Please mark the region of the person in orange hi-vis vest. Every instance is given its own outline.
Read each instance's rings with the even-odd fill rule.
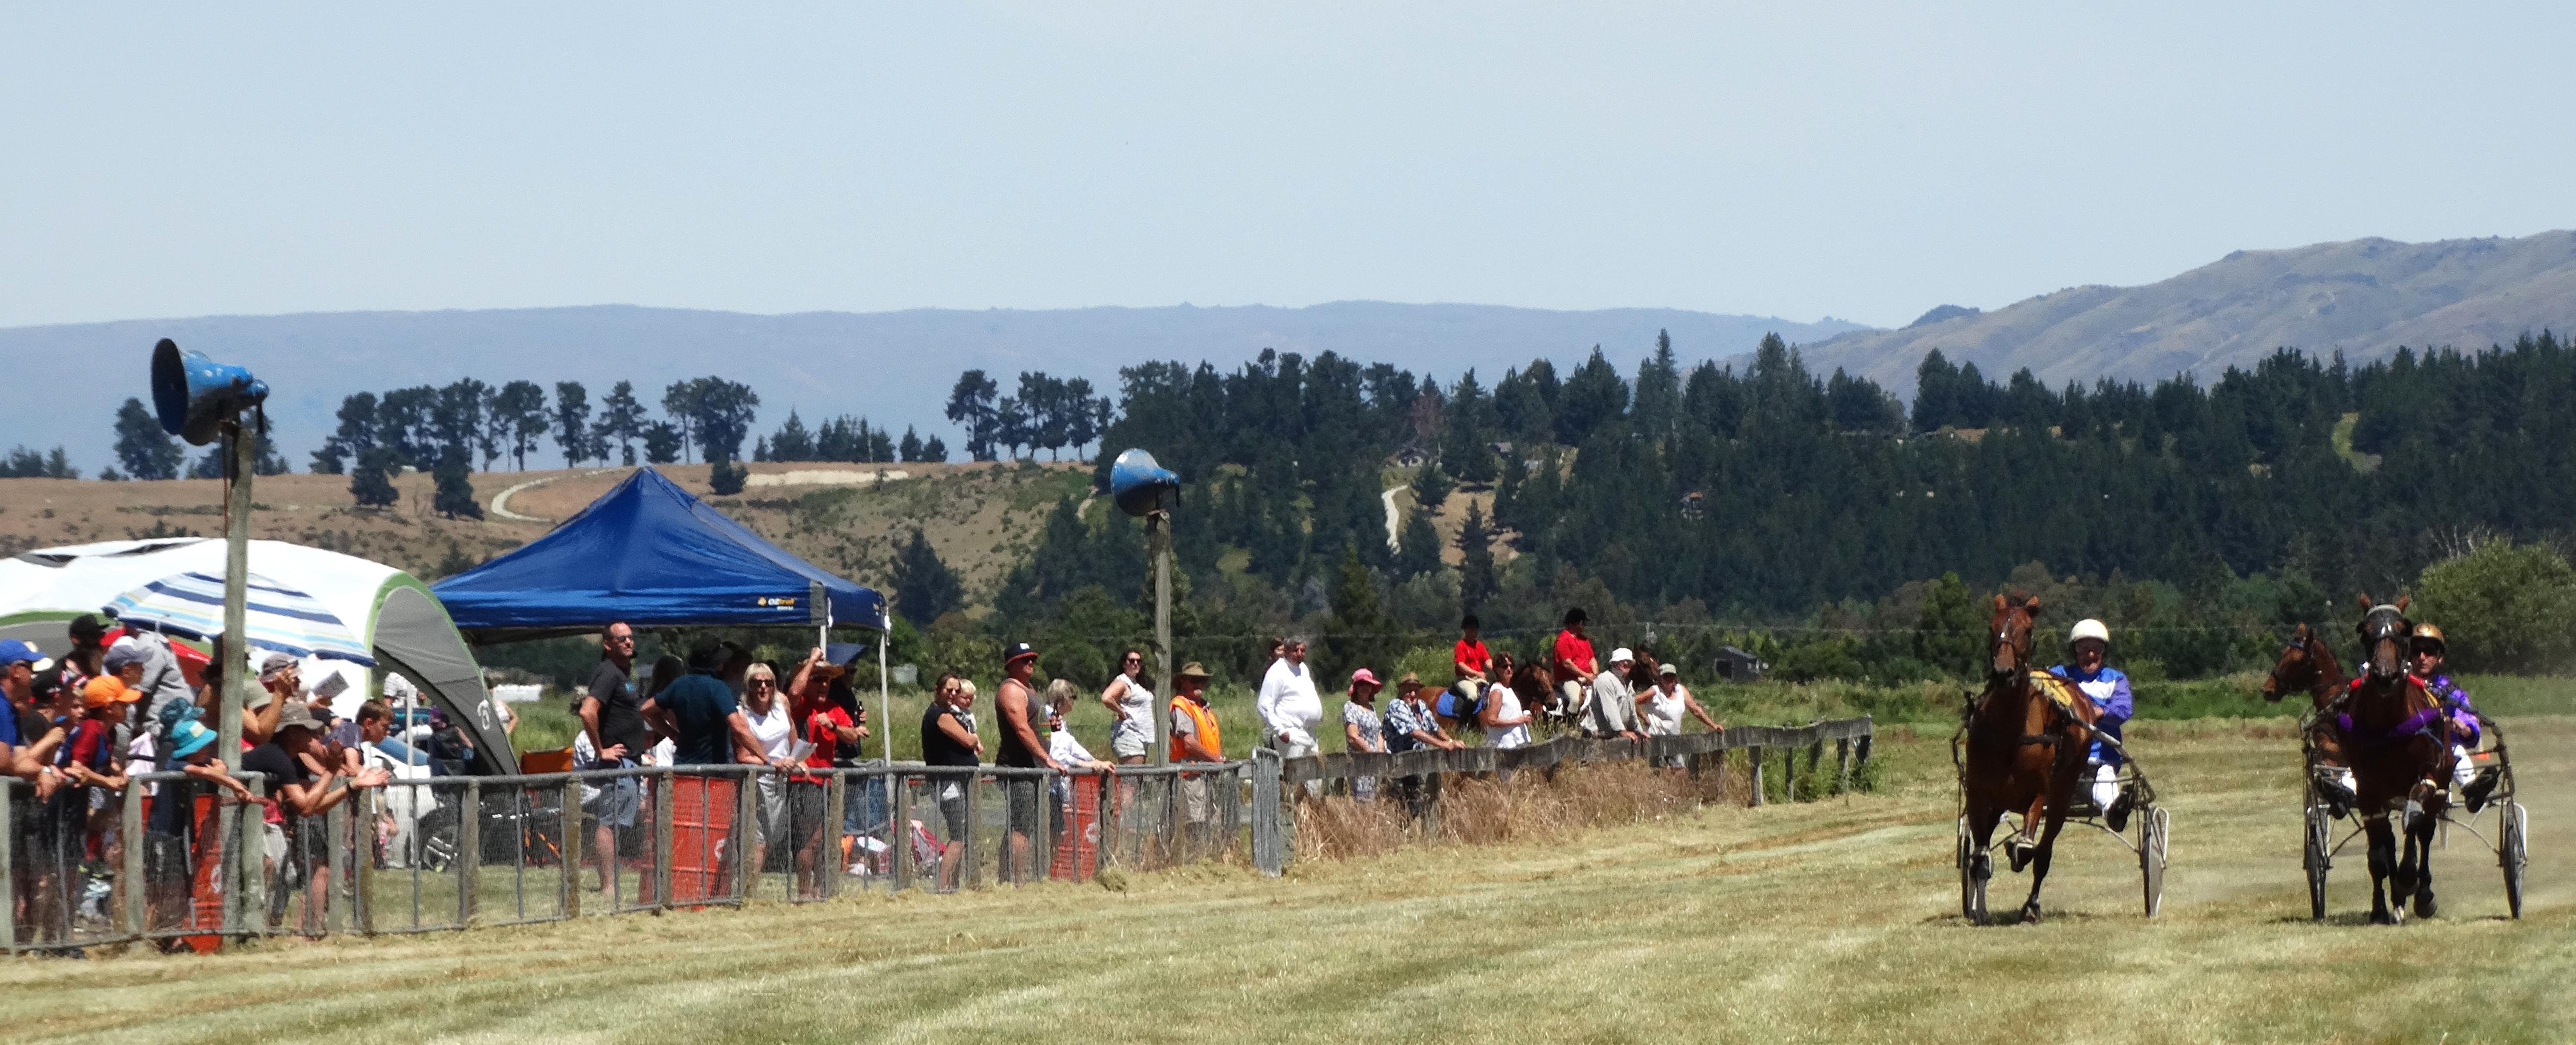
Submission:
[[[1222,762],[1224,758],[1220,726],[1216,716],[1208,706],[1203,691],[1211,676],[1198,661],[1186,663],[1174,677],[1177,692],[1172,699],[1170,759],[1175,762]],[[1175,779],[1180,794],[1185,832],[1194,848],[1209,845],[1215,832],[1210,783],[1204,774],[1181,774]]]

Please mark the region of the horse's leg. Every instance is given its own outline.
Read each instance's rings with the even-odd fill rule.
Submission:
[[[2043,788],[2033,799],[2025,814],[2021,831],[2010,841],[2012,869],[2016,874],[2022,872],[2039,851],[2040,845],[2033,837],[2041,832],[2044,820],[2048,825],[2048,831],[2053,837],[2055,820],[2051,818],[2048,788]]]
[[[2373,898],[2371,920],[2375,924],[2395,924],[2396,916],[2391,909],[2385,889],[2386,880],[2394,871],[2397,857],[2395,832],[2389,823],[2385,811],[2368,816],[2365,822],[2368,844],[2368,866],[2372,879]]]
[[[2032,886],[2021,913],[2022,924],[2038,924],[2041,919],[2040,891],[2051,866],[2054,843],[2060,834],[2064,821],[2064,805],[2058,804],[2050,808],[2046,814],[2045,825],[2030,862],[2032,878]]]
[[[2434,918],[2438,909],[2432,885],[2430,855],[2434,833],[2438,824],[2439,804],[2446,797],[2433,782],[2418,783],[2408,807],[2422,809],[2421,813],[2411,818],[2405,840],[2406,857],[2401,866],[2399,893],[2401,897],[2411,896],[2414,915],[2419,918]]]
[[[1976,884],[1979,900],[1975,907],[1974,923],[1981,926],[1988,924],[1983,897],[1986,883],[1991,877],[1991,836],[2002,815],[2002,808],[1995,803],[1981,800],[1972,796],[1967,809],[1968,829],[1973,845],[1969,858],[1969,874]]]

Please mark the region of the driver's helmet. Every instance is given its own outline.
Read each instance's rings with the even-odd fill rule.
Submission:
[[[2431,644],[2437,654],[2446,656],[2447,647],[2444,634],[2438,626],[2430,623],[2421,623],[2414,626],[2410,633],[2409,650],[2410,655],[2415,648],[2427,643]]]
[[[2110,642],[2110,636],[2106,625],[2098,619],[2087,618],[2079,621],[2070,629],[2067,642],[2069,647],[2088,639],[2101,642],[2107,647]]]

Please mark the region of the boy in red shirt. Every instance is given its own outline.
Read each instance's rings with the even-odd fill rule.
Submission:
[[[1589,615],[1578,606],[1568,610],[1564,618],[1564,628],[1555,639],[1551,667],[1560,700],[1559,714],[1569,716],[1579,714],[1589,681],[1600,671],[1592,646],[1585,633]]]
[[[1470,614],[1463,619],[1461,626],[1463,637],[1453,648],[1453,666],[1455,682],[1434,706],[1434,712],[1442,721],[1443,727],[1453,732],[1467,721],[1474,719],[1485,688],[1494,682],[1489,676],[1492,660],[1489,650],[1479,639],[1481,623],[1477,616]]]

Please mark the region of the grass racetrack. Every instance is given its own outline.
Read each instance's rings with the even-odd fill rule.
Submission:
[[[2060,843],[2042,925],[1969,928],[1958,915],[1946,730],[1883,732],[1881,793],[1754,809],[1716,806],[1662,821],[1593,829],[1556,843],[1414,846],[1382,858],[1297,865],[1282,882],[1230,865],[1129,876],[1125,891],[1055,884],[942,897],[865,895],[802,908],[779,904],[396,938],[275,941],[219,958],[121,957],[0,962],[0,1026],[7,1041],[333,1041],[1249,1041],[2564,1041],[2576,1039],[2576,895],[2566,831],[2576,808],[2576,717],[2508,720],[2532,842],[2525,919],[2509,921],[2494,856],[2456,829],[2434,862],[2442,916],[2393,928],[2365,926],[2369,881],[2356,846],[2336,864],[2329,923],[2310,923],[2299,855],[2298,752],[2287,719],[2139,722],[2130,734],[2174,819],[2165,913],[2143,920],[2135,859],[2108,837],[2071,830]],[[2028,886],[1998,864],[1992,905],[2008,913]]]

